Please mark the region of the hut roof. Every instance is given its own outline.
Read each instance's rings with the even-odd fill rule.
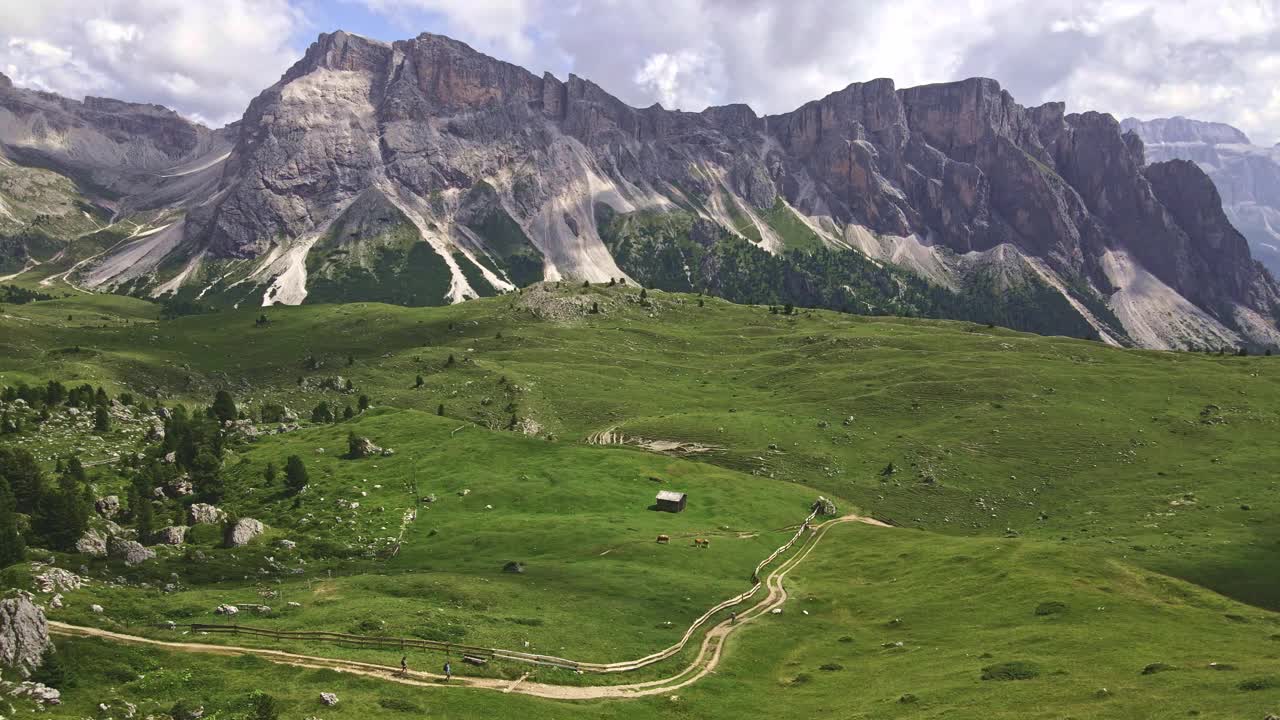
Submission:
[[[685,493],[666,490],[662,490],[657,493],[656,499],[660,501],[680,502],[682,500],[686,497]]]

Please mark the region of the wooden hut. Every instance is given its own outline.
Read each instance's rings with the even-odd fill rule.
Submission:
[[[661,511],[677,513],[685,510],[687,499],[687,493],[664,490],[658,492],[656,498],[656,508]]]

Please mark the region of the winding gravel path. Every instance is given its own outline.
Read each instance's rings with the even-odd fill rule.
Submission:
[[[889,526],[875,519],[855,515],[848,515],[818,524],[795,553],[765,577],[767,593],[760,601],[738,615],[736,624],[726,619],[708,630],[702,640],[696,658],[682,670],[668,677],[650,681],[627,684],[596,686],[566,686],[527,681],[527,674],[516,680],[456,676],[446,684],[442,675],[413,671],[401,676],[399,668],[379,664],[304,655],[269,649],[182,642],[170,642],[53,621],[49,622],[50,631],[58,635],[74,637],[92,637],[118,642],[151,646],[179,652],[194,652],[227,656],[253,655],[275,663],[310,669],[328,669],[408,685],[442,688],[474,688],[563,700],[580,700],[640,697],[668,693],[689,686],[715,671],[721,661],[725,642],[730,635],[785,603],[788,597],[783,581],[788,573],[806,559],[830,528],[839,523],[857,522],[884,527]]]

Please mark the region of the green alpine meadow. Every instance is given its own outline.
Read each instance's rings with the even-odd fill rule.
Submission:
[[[1153,704],[1206,717],[1250,716],[1280,700],[1280,587],[1273,443],[1280,420],[1280,378],[1273,357],[1135,351],[963,322],[859,317],[832,311],[741,305],[710,297],[611,284],[548,283],[445,308],[412,308],[370,303],[228,310],[171,319],[145,300],[76,293],[4,307],[2,468],[8,485],[0,529],[25,541],[1,577],[44,608],[53,648],[32,676],[58,682],[62,703],[45,712],[91,717],[100,703],[154,715],[197,705],[220,717],[251,717],[266,695],[283,716],[526,713],[534,717],[739,717],[772,705],[787,713],[912,717],[922,712],[974,717],[1138,717]],[[640,660],[676,645],[706,612],[778,571],[785,598],[758,613],[765,589],[711,615],[667,658],[619,673],[589,668]],[[687,494],[683,512],[658,512],[654,497],[663,489]],[[754,567],[799,532],[800,539],[754,577]],[[713,659],[700,652],[708,636],[721,650]],[[234,624],[260,634],[218,632]]]
[[[926,3],[916,0],[590,2],[395,0],[0,0],[0,720],[356,720],[510,718],[533,720],[1280,720],[1280,129],[1280,8],[1275,0]]]

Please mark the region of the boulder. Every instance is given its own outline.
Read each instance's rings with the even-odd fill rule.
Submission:
[[[223,604],[214,609],[215,614],[221,615],[232,616],[237,615],[240,609],[236,606],[227,604]]]
[[[227,531],[225,540],[228,547],[239,547],[245,545],[254,538],[260,535],[265,531],[265,527],[260,521],[250,518],[241,518]]]
[[[95,505],[95,509],[98,515],[106,519],[113,519],[119,514],[121,505],[118,495],[108,495],[96,500]]]
[[[159,442],[165,440],[165,429],[163,421],[157,418],[153,418],[145,436],[146,441],[151,442]]]
[[[320,695],[320,700],[323,705],[330,707],[335,706],[339,701],[337,694],[326,692],[322,692]]]
[[[176,452],[172,451],[165,454],[163,458],[163,462],[171,464],[176,463]]]
[[[291,540],[286,539],[282,539],[277,541],[276,545],[280,548],[286,550],[292,550],[296,548],[297,544],[296,542]]]
[[[169,545],[182,545],[185,541],[185,536],[188,530],[187,526],[170,526],[157,531],[153,537],[153,541],[158,544]]]
[[[522,562],[512,561],[505,564],[502,571],[508,573],[521,574],[525,572],[525,567]]]
[[[349,455],[353,458],[363,458],[379,455],[384,451],[381,447],[376,445],[370,438],[364,437],[356,437],[351,443],[349,447]]]
[[[12,685],[12,689],[5,688],[10,696],[29,700],[41,706],[51,706],[60,704],[60,691],[37,682],[25,681],[19,683],[6,685]]]
[[[823,496],[819,496],[812,507],[817,511],[819,515],[828,516],[832,516],[836,514],[837,510],[835,503],[831,500]]]
[[[76,543],[75,547],[78,552],[95,557],[104,557],[107,553],[107,535],[99,529],[89,528]]]
[[[30,593],[20,591],[0,601],[0,666],[14,671],[21,677],[26,678],[41,665],[44,652],[52,646],[48,633],[48,625],[43,609],[35,603],[34,598]]]
[[[90,607],[91,612],[95,614],[100,614],[104,613],[104,607],[98,604],[92,604]]]
[[[56,594],[50,599],[49,606],[52,609],[61,609],[64,604],[64,597],[60,594]]]
[[[226,517],[225,512],[213,505],[202,503],[195,503],[188,508],[188,522],[190,525],[209,524],[214,524],[222,522]]]
[[[108,539],[108,556],[114,559],[121,560],[128,566],[136,566],[155,557],[155,552],[136,541],[113,537]]]

